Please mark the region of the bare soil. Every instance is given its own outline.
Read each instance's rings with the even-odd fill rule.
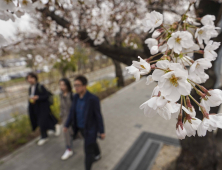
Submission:
[[[175,164],[176,160],[180,153],[181,149],[182,148],[170,145],[163,145],[163,146],[160,151],[153,165],[152,170],[175,170]]]

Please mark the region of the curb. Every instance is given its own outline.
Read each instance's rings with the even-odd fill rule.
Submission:
[[[0,159],[0,165],[6,162],[11,159],[18,154],[27,148],[28,148],[35,143],[36,143],[36,142],[39,138],[39,136],[35,138],[34,139],[27,143],[23,146],[22,146],[14,151],[10,154]]]

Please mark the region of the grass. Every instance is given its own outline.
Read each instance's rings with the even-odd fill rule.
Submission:
[[[11,152],[20,146],[21,146],[29,141],[38,135],[38,132],[32,133],[31,127],[28,116],[27,115],[21,116],[18,117],[16,113],[14,117],[16,119],[13,123],[9,123],[4,127],[0,127],[0,146],[4,146],[5,147],[0,147],[0,157],[1,157]]]
[[[26,115],[18,116],[18,114],[14,114],[15,121],[11,123],[9,123],[4,127],[0,126],[0,146],[4,146],[5,147],[0,147],[0,158],[10,153],[19,147],[23,145],[33,139],[39,135],[39,129],[34,132],[32,132],[32,131],[28,115]],[[116,79],[112,79],[114,80],[102,80],[95,83],[92,86],[88,87],[88,90],[93,93],[97,95],[100,99],[103,99],[108,96],[114,93],[120,89],[116,87]],[[51,110],[55,117],[59,119],[60,118],[59,113],[60,115],[60,105],[59,96],[55,94],[53,105],[51,106]],[[127,80],[126,85],[130,84],[134,80]]]

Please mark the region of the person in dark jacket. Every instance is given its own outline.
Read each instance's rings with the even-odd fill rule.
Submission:
[[[66,132],[71,124],[73,125],[74,137],[76,136],[78,132],[80,132],[84,138],[85,163],[85,168],[86,170],[90,170],[92,166],[93,162],[99,160],[101,157],[100,151],[99,147],[97,143],[97,138],[98,136],[102,139],[106,138],[105,137],[104,125],[102,116],[100,108],[100,102],[98,97],[92,94],[88,91],[87,90],[86,85],[87,87],[87,79],[83,76],[77,76],[74,82],[74,86],[76,94],[74,95],[70,113],[65,125],[64,130]]]
[[[29,100],[28,107],[29,115],[33,132],[39,125],[41,134],[41,138],[38,142],[38,145],[42,145],[46,142],[48,141],[47,130],[53,130],[55,131],[55,135],[59,136],[59,125],[57,125],[57,120],[51,113],[49,99],[49,94],[48,92],[43,85],[39,84],[37,75],[34,73],[29,73],[26,78],[27,82],[30,84],[29,93]]]

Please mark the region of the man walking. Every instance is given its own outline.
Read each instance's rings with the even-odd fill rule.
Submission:
[[[55,131],[55,135],[58,136],[60,132],[60,130],[59,125],[56,125],[58,121],[57,120],[51,113],[49,99],[49,94],[48,92],[43,85],[39,84],[37,75],[34,73],[29,73],[26,78],[26,79],[30,85],[29,92],[29,100],[28,107],[29,115],[33,132],[39,125],[41,134],[41,138],[38,142],[38,145],[42,145],[46,142],[48,141],[47,130],[53,130]]]
[[[76,93],[73,98],[73,102],[72,104],[70,113],[64,128],[64,131],[67,131],[68,128],[72,123],[74,132],[74,137],[79,132],[81,133],[84,138],[85,163],[85,169],[87,170],[91,170],[91,169],[93,162],[99,160],[101,157],[99,147],[97,143],[97,138],[98,134],[101,139],[105,139],[104,126],[103,119],[101,114],[99,98],[87,91],[87,79],[83,76],[80,76],[76,77],[74,82],[74,86]]]

